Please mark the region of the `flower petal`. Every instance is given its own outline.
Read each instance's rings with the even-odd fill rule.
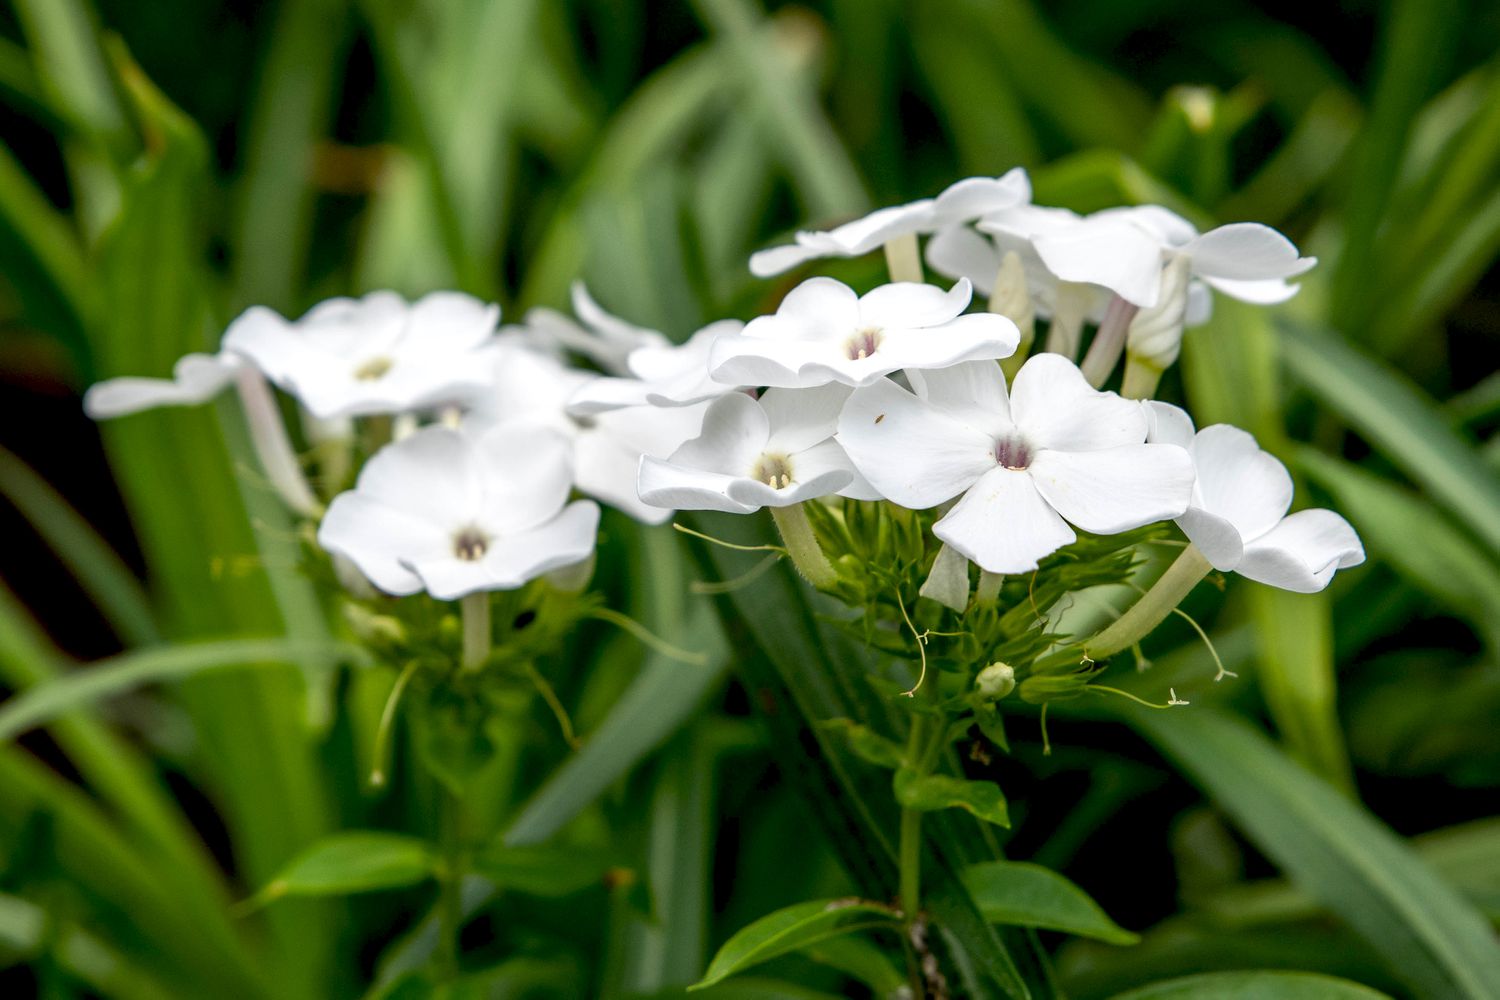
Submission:
[[[472,451],[474,445],[462,432],[443,426],[430,426],[379,450],[362,468],[356,484],[357,492],[380,504],[454,531],[479,513],[483,487]]]
[[[1192,496],[1193,464],[1187,451],[1172,444],[1139,444],[1086,452],[1040,450],[1028,470],[1042,496],[1067,520],[1078,527],[1096,534],[1114,534],[1161,520],[1174,519],[1185,512]]]
[[[1108,288],[1127,301],[1144,308],[1154,306],[1158,300],[1162,268],[1162,246],[1159,240],[1128,220],[1116,218],[1089,218],[1061,231],[1038,235],[1032,243],[1050,271],[1063,280],[1097,284]]]
[[[646,452],[612,434],[595,431],[579,434],[574,440],[574,482],[579,491],[618,509],[639,522],[659,525],[670,517],[670,511],[641,501],[637,482],[640,459]]]
[[[1035,569],[1040,559],[1075,540],[1077,536],[1043,498],[1027,472],[994,468],[977,481],[952,510],[934,525],[934,535],[985,570],[994,573],[1018,573]]]
[[[755,509],[728,498],[728,487],[737,477],[697,469],[643,455],[638,469],[638,491],[642,502],[653,507],[675,510],[709,510],[733,513],[751,513]]]
[[[1237,427],[1217,423],[1198,432],[1190,449],[1197,471],[1196,506],[1230,522],[1246,542],[1262,536],[1280,522],[1290,507],[1293,494],[1293,483],[1284,465],[1272,455],[1260,449],[1253,436]]]
[[[965,611],[969,602],[970,586],[968,567],[969,560],[946,543],[941,545],[926,579],[919,589],[919,596],[926,597],[961,614]]]
[[[1019,329],[1007,318],[993,313],[976,313],[958,317],[949,323],[924,329],[890,329],[873,358],[878,360],[886,372],[898,370],[942,369],[970,361],[992,361],[1013,355],[1020,339]]]
[[[770,388],[761,397],[758,403],[768,418],[769,434],[763,449],[768,452],[788,454],[802,451],[832,437],[837,429],[838,418],[852,391],[846,385],[830,384],[825,386],[805,389]]]
[[[562,509],[573,484],[573,444],[558,432],[545,429],[501,424],[483,431],[473,443],[473,459],[479,475],[483,497],[479,520],[486,529],[502,534],[525,530],[550,520]]]
[[[967,278],[978,293],[988,296],[992,292],[998,272],[1001,256],[993,241],[966,225],[954,225],[940,230],[927,241],[924,253],[927,266],[935,272],[951,279]]]
[[[734,335],[724,337],[715,342],[710,357],[710,375],[715,382],[730,386],[763,386],[793,388],[808,388],[832,382],[839,371],[834,367],[840,357],[825,343]]]
[[[858,470],[881,495],[911,509],[926,509],[959,494],[995,465],[993,439],[887,380],[854,391],[840,418],[836,438]]]
[[[761,250],[752,254],[749,261],[749,268],[754,277],[767,278],[784,273],[820,256],[817,251],[797,244],[791,244]]]
[[[1300,291],[1300,285],[1291,284],[1281,278],[1254,280],[1232,280],[1214,276],[1203,276],[1203,281],[1209,286],[1232,298],[1252,304],[1269,305],[1288,301]],[[1187,325],[1200,325],[1191,315]]]
[[[595,550],[600,512],[598,504],[585,500],[572,502],[554,518],[525,532],[500,536],[493,541],[481,563],[497,589],[515,589],[540,576],[563,567],[575,565],[591,556]]]
[[[997,439],[1014,431],[1009,396],[1002,368],[992,361],[973,361],[947,367],[908,371],[907,376],[916,395],[979,430]]]
[[[932,225],[947,225],[966,222],[1029,202],[1032,194],[1030,181],[1023,167],[1016,167],[999,177],[972,177],[954,183],[937,196],[934,203]]]
[[[1325,588],[1337,569],[1351,567],[1364,562],[1365,554],[1357,534],[1344,518],[1329,510],[1313,509],[1295,512],[1266,534],[1247,545],[1244,557],[1236,569],[1241,575],[1278,588],[1301,593],[1312,593]]]
[[[860,299],[850,287],[832,278],[815,277],[802,282],[788,293],[776,311],[775,317],[782,320],[790,319],[799,322],[800,327],[766,323],[764,316],[747,324],[744,334],[751,337],[768,335],[782,337],[800,335],[808,328],[828,328],[834,337],[841,337],[853,332],[860,320]]]
[[[1011,389],[1011,411],[1016,426],[1035,448],[1086,451],[1140,443],[1145,441],[1148,422],[1145,414],[1136,402],[1123,399],[1112,392],[1102,392],[1091,387],[1076,365],[1060,355],[1043,352],[1030,358],[1016,374]]]
[[[1177,525],[1210,563],[1217,569],[1224,572],[1232,571],[1238,566],[1243,556],[1244,542],[1240,533],[1229,520],[1195,506],[1189,509],[1176,519]]]
[[[1158,443],[1171,444],[1186,448],[1191,447],[1195,434],[1195,429],[1191,416],[1183,409],[1172,404],[1154,400],[1143,400],[1141,404],[1147,415],[1148,427],[1146,439],[1147,443]]]
[[[390,595],[407,595],[423,590],[422,580],[404,564],[403,560],[414,558],[441,558],[444,554],[451,555],[453,540],[450,532],[422,516],[396,510],[360,492],[348,491],[333,499],[318,529],[317,540],[322,549],[348,558],[374,586]]]
[[[193,405],[202,403],[214,397],[233,381],[243,362],[234,354],[212,355],[194,353],[184,356],[175,364],[173,379],[125,377],[106,380],[90,387],[83,397],[84,412],[93,420],[103,420],[164,406]]]
[[[920,282],[894,282],[876,287],[858,299],[858,319],[849,332],[863,328],[928,328],[947,323],[962,314],[972,298],[972,287],[967,278],[961,278],[947,292],[933,285]]]
[[[1199,236],[1182,247],[1180,251],[1191,256],[1194,272],[1200,276],[1240,281],[1282,279],[1304,273],[1317,264],[1316,258],[1300,258],[1296,246],[1286,237],[1275,229],[1258,223],[1231,223],[1216,228]]]
[[[470,350],[483,344],[495,331],[500,318],[500,307],[460,292],[443,291],[427,294],[413,304],[405,322],[406,331],[396,349],[403,353],[410,352],[428,353],[435,352],[451,353]]]
[[[742,393],[733,393],[710,403],[704,418],[700,434],[674,451],[669,458],[674,464],[707,472],[736,476],[747,476],[756,460],[766,448],[771,431],[770,419],[758,401]]]

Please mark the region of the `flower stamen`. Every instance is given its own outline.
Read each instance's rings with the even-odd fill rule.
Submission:
[[[489,536],[476,527],[471,526],[460,531],[454,538],[454,553],[457,558],[463,561],[472,562],[478,561],[483,558],[487,551],[491,540]]]
[[[354,374],[356,380],[365,382],[376,381],[384,377],[392,369],[394,362],[390,357],[381,355],[369,358],[356,367]]]
[[[774,489],[781,490],[789,487],[793,480],[791,465],[787,456],[776,454],[762,454],[752,469],[752,477]]]
[[[859,331],[847,341],[845,347],[847,357],[851,360],[863,360],[873,355],[878,349],[882,340],[882,330],[877,327],[868,327]]]
[[[1021,438],[1015,437],[1009,437],[997,441],[995,445],[995,459],[998,464],[1010,471],[1023,471],[1028,468],[1033,458],[1032,450],[1029,444]]]

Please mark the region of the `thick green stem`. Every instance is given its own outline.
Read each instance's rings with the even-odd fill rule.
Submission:
[[[1158,626],[1208,573],[1213,567],[1196,547],[1190,544],[1147,592],[1116,621],[1084,644],[1085,655],[1096,660],[1105,659],[1136,644]]]
[[[913,233],[896,237],[883,245],[891,282],[921,282],[925,280],[920,257],[917,235]]]
[[[1088,382],[1096,388],[1100,387],[1109,379],[1125,347],[1129,327],[1138,311],[1137,307],[1117,295],[1109,303],[1106,312],[1080,368]]]
[[[917,919],[921,906],[921,810],[902,806],[900,817],[898,851],[900,904],[904,918],[909,925]],[[906,767],[920,775],[925,758],[928,739],[928,718],[923,714],[915,714],[912,720],[905,756]]]
[[[492,636],[489,593],[482,591],[464,596],[461,600],[461,611],[463,634],[461,670],[465,672],[476,671],[483,666],[490,652]]]
[[[462,809],[460,800],[448,787],[441,787],[442,807],[440,836],[443,867],[441,875],[439,909],[439,939],[434,957],[439,983],[450,983],[457,979],[459,971],[460,935],[463,920],[462,883],[465,870],[465,861],[462,843]]]
[[[821,548],[803,505],[796,504],[784,507],[771,507],[771,512],[789,555],[800,574],[817,589],[829,589],[836,583],[837,575],[831,563]]]

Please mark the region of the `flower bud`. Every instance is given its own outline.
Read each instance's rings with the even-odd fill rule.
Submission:
[[[986,699],[997,700],[1004,698],[1016,687],[1015,672],[1011,666],[1002,662],[995,662],[984,668],[976,677],[975,686],[978,693]]]
[[[1176,361],[1179,354],[1186,320],[1192,260],[1185,254],[1177,254],[1163,271],[1159,297],[1155,306],[1140,310],[1130,324],[1127,341],[1127,352],[1131,359],[1148,362],[1159,371],[1164,370]]]
[[[351,630],[360,641],[372,645],[381,644],[400,645],[407,640],[407,631],[402,622],[392,616],[378,614],[359,604],[347,601],[342,608],[344,617]]]

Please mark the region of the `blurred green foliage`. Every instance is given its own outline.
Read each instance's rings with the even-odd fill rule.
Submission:
[[[759,0],[285,0],[251,3],[13,0],[0,15],[0,356],[8,401],[0,492],[20,515],[0,570],[26,603],[0,590],[0,686],[22,693],[61,676],[78,680],[37,731],[0,748],[1,987],[53,996],[165,997],[419,996],[436,933],[424,863],[401,837],[381,842],[409,888],[350,898],[316,890],[334,830],[431,836],[437,794],[399,738],[387,791],[368,789],[376,722],[397,671],[348,656],[297,564],[300,540],[248,462],[241,417],[228,406],[145,414],[103,428],[104,475],[92,446],[53,451],[39,391],[119,374],[165,374],[178,355],[211,346],[228,317],[252,302],[296,313],[332,293],[456,287],[502,302],[508,316],[564,299],[579,276],[612,311],[680,338],[710,318],[766,310],[789,285],[751,280],[746,254],[789,228],[933,193],[956,177],[1031,168],[1039,201],[1081,209],[1157,201],[1202,222],[1250,219],[1280,227],[1322,260],[1296,300],[1272,314],[1221,303],[1212,326],[1192,332],[1166,392],[1188,400],[1200,421],[1244,425],[1357,524],[1372,560],[1314,599],[1244,585],[1190,604],[1237,680],[1215,685],[1207,651],[1180,621],[1151,637],[1153,669],[1115,682],[1156,699],[1172,686],[1194,712],[1115,711],[1094,701],[1053,719],[1049,757],[1034,714],[1009,717],[1010,756],[948,765],[1005,787],[1013,829],[933,813],[933,918],[972,995],[1105,997],[1154,979],[1245,967],[1329,972],[1403,995],[1438,998],[1500,994],[1499,664],[1500,618],[1500,280],[1500,7],[1400,0],[1344,8],[1020,0],[828,0],[769,8]],[[866,681],[862,649],[827,623],[788,569],[607,518],[599,581],[619,606],[677,644],[711,652],[710,667],[687,667],[592,625],[544,668],[586,740],[571,754],[540,699],[520,700],[480,820],[495,846],[466,888],[465,977],[449,996],[671,996],[701,977],[715,948],[759,916],[811,898],[895,894],[890,782],[818,721],[841,717],[895,736],[900,717]],[[1126,949],[988,925],[958,872],[1003,853],[1062,870],[1144,940]],[[828,946],[791,953],[704,996],[817,996],[891,988],[886,956]],[[1291,996],[1322,981],[1242,978],[1143,995]],[[106,702],[111,677],[170,679],[192,659],[194,676]],[[301,889],[253,910],[233,905],[291,871]],[[704,518],[717,537],[762,541],[764,523]],[[710,601],[690,584],[754,572],[754,582]],[[78,587],[47,589],[38,543]],[[77,651],[131,650],[78,674]],[[877,280],[874,259],[837,265],[853,281]],[[134,530],[114,528],[116,487]]]

